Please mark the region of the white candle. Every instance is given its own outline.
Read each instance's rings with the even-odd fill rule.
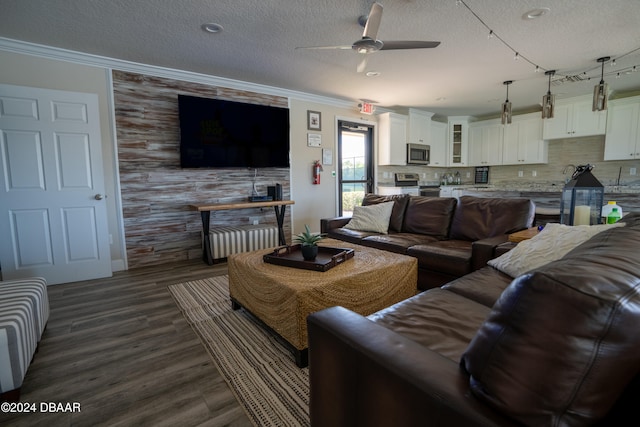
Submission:
[[[590,225],[590,207],[585,205],[581,206],[575,206],[574,213],[574,218],[573,225]]]

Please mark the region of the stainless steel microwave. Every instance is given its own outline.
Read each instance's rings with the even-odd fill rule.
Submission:
[[[407,157],[406,164],[424,165],[428,165],[430,161],[430,146],[421,144],[413,144],[409,143],[407,146]]]

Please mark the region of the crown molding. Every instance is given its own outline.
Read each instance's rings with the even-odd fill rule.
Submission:
[[[147,75],[215,86],[220,86],[232,89],[249,91],[253,92],[328,105],[343,108],[353,108],[357,103],[353,101],[322,96],[271,86],[242,81],[182,70],[162,67],[117,59],[38,44],[0,37],[0,50],[10,52],[75,63],[79,64]]]

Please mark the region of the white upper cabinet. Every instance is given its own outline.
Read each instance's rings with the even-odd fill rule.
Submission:
[[[604,135],[606,131],[607,111],[592,112],[592,98],[589,96],[557,101],[555,107],[554,118],[550,119],[544,119],[543,136],[544,139],[552,139],[567,138],[597,135]]]
[[[449,136],[447,151],[447,160],[448,166],[468,166],[468,140],[469,120],[469,116],[456,116],[448,118]]]
[[[609,101],[608,112],[608,119],[604,153],[604,160],[627,160],[640,158],[640,134],[639,130],[640,112],[640,97],[631,97],[618,100]]]
[[[447,159],[448,133],[448,124],[435,121],[431,121],[430,153],[430,162],[429,166],[434,167],[441,167],[448,166]]]
[[[497,120],[489,120],[487,121],[477,122],[469,125],[469,141],[468,145],[469,155],[469,162],[471,166],[482,166],[501,165],[503,153],[503,125]]]
[[[431,118],[434,113],[413,109],[409,109],[409,128],[408,143],[417,144],[429,145],[431,137]]]
[[[514,116],[511,124],[504,127],[503,152],[502,165],[526,164],[547,163],[548,159],[548,142],[542,139],[542,120],[539,113],[529,114]]]
[[[378,118],[379,141],[378,150],[378,165],[406,165],[407,126],[407,116],[389,112],[381,114]]]

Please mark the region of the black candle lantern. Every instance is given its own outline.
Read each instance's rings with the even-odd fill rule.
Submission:
[[[601,223],[601,213],[604,197],[604,187],[591,173],[593,166],[588,164],[578,166],[571,179],[564,187],[562,192],[560,209],[561,217],[561,223],[569,225],[592,225]]]

